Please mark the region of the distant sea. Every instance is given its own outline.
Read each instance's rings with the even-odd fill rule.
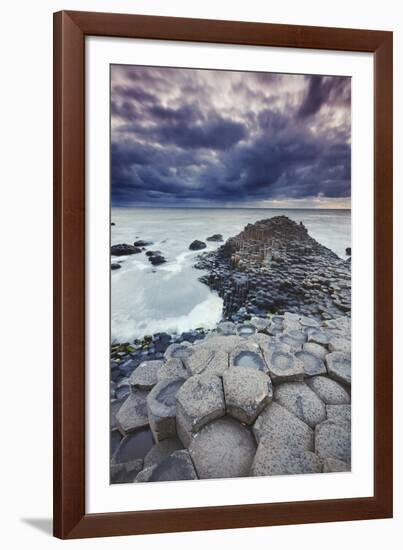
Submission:
[[[175,208],[120,208],[112,207],[111,219],[116,224],[111,227],[111,244],[126,243],[133,244],[134,240],[142,239],[154,242],[148,249],[161,251],[167,260],[165,264],[153,268],[144,253],[114,259],[123,260],[121,269],[111,271],[111,340],[128,341],[158,332],[179,333],[199,327],[212,328],[220,321],[222,312],[222,299],[197,279],[204,273],[194,268],[195,258],[201,251],[189,251],[189,244],[196,239],[203,240],[215,233],[222,233],[224,240],[239,233],[246,224],[279,215],[285,215],[298,222],[303,221],[311,236],[344,259],[346,247],[351,246],[351,210],[290,209],[239,209]],[[205,251],[217,249],[221,243],[208,242]]]

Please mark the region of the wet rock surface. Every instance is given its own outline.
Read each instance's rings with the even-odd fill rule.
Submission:
[[[176,422],[178,435],[180,439],[185,446],[189,445],[193,436],[207,423],[225,414],[225,405],[222,381],[218,376],[209,374],[194,375],[184,383],[177,394],[177,407],[176,411],[177,415]]]
[[[201,276],[200,280],[218,292],[224,301],[224,313],[226,317],[236,316],[240,308],[245,307],[247,312],[251,314],[269,311],[273,313],[297,312],[305,318],[313,317],[318,320],[327,319],[351,312],[351,287],[350,264],[312,238],[303,224],[299,224],[284,216],[277,216],[247,225],[241,233],[230,239],[217,250],[202,254],[195,267],[208,270],[209,274]]]
[[[111,246],[111,256],[122,256],[136,254],[141,253],[141,249],[138,247],[132,245],[126,244],[118,244]]]
[[[157,383],[147,397],[147,411],[150,425],[155,441],[159,442],[164,439],[176,436],[176,398],[177,394],[185,380],[180,378],[175,379],[166,379]]]
[[[195,329],[181,334],[156,333],[131,342],[113,342],[111,346],[110,378],[111,420],[111,483],[118,483],[270,475],[308,474],[349,471],[351,463],[350,263],[341,259],[310,237],[305,227],[280,216],[248,226],[239,234],[214,250],[197,256],[197,266],[208,271],[200,280],[219,293],[224,299],[223,319],[214,330]],[[119,255],[129,254],[131,245],[115,245]],[[145,251],[149,259],[163,255],[157,251]],[[212,235],[207,241],[219,242],[218,235]]]
[[[270,378],[259,370],[241,367],[229,369],[223,374],[223,383],[226,407],[227,413],[241,421],[247,424],[251,424],[259,414],[273,398],[273,392]]]
[[[195,240],[189,245],[189,249],[192,250],[200,250],[206,248],[207,245],[203,242],[199,240]]]
[[[318,424],[326,419],[326,409],[324,404],[314,392],[305,384],[301,382],[295,382],[293,383],[285,383],[280,385],[275,388],[275,398],[277,402],[313,429]]]
[[[256,450],[256,444],[253,436],[249,430],[241,424],[233,419],[226,417],[212,422],[205,426],[192,441],[189,450],[190,455],[194,463],[199,478],[219,478],[242,477],[249,475],[251,466]]]
[[[251,471],[251,475],[258,476],[301,474],[318,473],[322,471],[322,463],[316,454],[309,451],[285,447],[273,446],[264,441],[260,443],[255,456]]]

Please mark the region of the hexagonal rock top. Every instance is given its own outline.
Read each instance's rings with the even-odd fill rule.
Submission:
[[[187,450],[177,450],[159,463],[145,469],[137,475],[135,482],[142,482],[146,481],[150,482],[184,480],[194,480],[198,478],[192,461]]]
[[[202,343],[204,344],[208,344],[209,348],[229,353],[239,344],[244,342],[245,339],[237,335],[227,335],[229,336],[216,335],[212,333],[205,338]]]
[[[160,369],[158,370],[157,375],[158,381],[175,378],[182,378],[186,379],[188,377],[188,373],[181,359],[176,358],[172,358],[163,363]]]
[[[147,392],[138,390],[132,392],[126,399],[122,406],[120,408],[116,415],[116,420],[121,433],[125,434],[148,425],[149,423],[147,411]]]
[[[314,391],[325,404],[330,405],[346,404],[350,403],[350,395],[338,382],[325,376],[316,376],[306,380],[306,382],[310,388]]]
[[[187,357],[192,354],[192,345],[188,342],[184,342],[180,343],[175,343],[170,345],[166,350],[164,356],[166,360],[173,359],[179,359],[183,360],[183,358]]]
[[[322,465],[320,460],[314,452],[299,449],[277,446],[273,446],[263,441],[259,445],[253,463],[251,471],[252,475],[257,476],[287,475],[292,474],[301,474],[320,473],[322,469]]]
[[[223,376],[223,383],[226,407],[227,413],[244,423],[251,424],[265,407],[272,401],[273,393],[270,378],[265,374],[258,370],[242,367],[228,369]]]
[[[161,381],[152,389],[147,398],[147,407],[149,422],[155,441],[159,441],[176,435],[176,396],[185,379],[168,379]]]
[[[324,329],[308,329],[308,342],[313,342],[318,344],[325,345],[329,344],[331,336],[329,332],[330,331],[328,331]]]
[[[326,405],[327,418],[341,424],[345,424],[350,431],[351,421],[351,406],[346,404],[342,405]]]
[[[183,449],[183,446],[179,439],[175,437],[171,437],[155,444],[149,451],[144,458],[144,468],[149,468],[147,467],[153,466],[161,462],[175,451]]]
[[[283,407],[274,401],[268,405],[258,417],[253,427],[253,431],[258,442],[264,440],[269,444],[282,447],[295,448],[306,450],[313,450],[314,433],[310,427]]]
[[[309,352],[310,353],[318,357],[322,360],[324,361],[327,354],[328,354],[328,350],[323,346],[314,342],[307,342],[303,344],[303,351]]]
[[[305,350],[294,353],[296,358],[302,361],[304,370],[307,376],[311,376],[323,374],[327,374],[327,370],[325,365],[322,359],[318,356]]]
[[[277,337],[278,341],[283,343],[289,345],[292,352],[298,351],[302,349],[302,345],[306,342],[306,337],[305,333],[300,330],[293,329],[278,335]]]
[[[158,380],[158,372],[163,365],[163,361],[159,360],[154,360],[150,361],[145,361],[141,363],[134,371],[131,375],[129,380],[131,385],[139,389],[146,390],[151,390],[156,384]]]
[[[186,447],[190,444],[193,434],[199,431],[204,425],[212,420],[220,417],[225,414],[225,407],[224,394],[221,380],[218,376],[210,374],[201,374],[189,378],[182,386],[177,394],[177,415],[176,424],[178,436]]]
[[[349,464],[351,457],[351,439],[350,432],[345,425],[329,420],[327,420],[315,427],[315,453],[322,459],[331,458],[341,460]]]
[[[143,468],[143,456],[149,451],[153,445],[153,439],[149,429],[141,429],[126,436],[122,439],[118,447],[112,457],[111,464],[111,478],[112,482],[132,482],[137,473]]]
[[[209,346],[208,341],[193,346],[193,353],[189,356],[182,359],[189,375],[193,375],[205,373],[211,374],[215,374],[219,376],[228,368],[228,355],[225,351],[213,349]]]
[[[223,321],[217,325],[217,333],[224,336],[233,335],[237,334],[236,333],[236,327],[235,323],[228,321]]]
[[[251,466],[256,450],[256,444],[253,436],[248,429],[232,418],[226,417],[221,419],[213,421],[206,426],[194,437],[189,448],[189,452],[195,466],[199,478],[218,478],[241,477],[249,475]]]
[[[243,323],[245,324],[238,325],[237,328],[237,334],[240,336],[244,337],[248,337],[256,333],[257,330],[256,327],[249,323]]]
[[[266,351],[263,353],[268,366],[269,374],[273,382],[277,383],[289,381],[303,381],[305,372],[303,362],[290,353],[274,347],[272,350]]]
[[[302,326],[314,328],[319,328],[319,322],[312,318],[302,315],[301,317],[300,315],[299,321]]]
[[[254,369],[264,372],[267,372],[267,366],[264,359],[258,344],[252,341],[245,340],[245,341],[237,345],[231,352],[229,356],[229,366],[233,368],[236,367],[240,367]]]
[[[265,331],[268,327],[271,321],[267,318],[254,317],[250,320],[250,324],[258,331]]]
[[[331,353],[326,356],[326,362],[329,375],[336,380],[346,384],[351,384],[351,357],[349,353],[338,351],[336,351]]]
[[[324,403],[318,397],[305,383],[299,382],[283,383],[275,388],[274,395],[275,400],[293,414],[312,428],[326,419],[326,411]]]
[[[351,343],[349,339],[345,337],[341,336],[335,336],[330,339],[330,341],[328,347],[331,352],[338,351],[344,352],[346,353],[350,353],[351,349]]]

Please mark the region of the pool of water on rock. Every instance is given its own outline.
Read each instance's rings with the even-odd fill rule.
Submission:
[[[234,366],[239,367],[243,367],[252,368],[264,371],[264,364],[262,358],[257,354],[253,352],[249,351],[241,351],[236,357],[234,361]]]
[[[122,441],[118,451],[119,457],[119,462],[123,463],[137,459],[143,459],[154,444],[152,433],[150,429],[144,428],[126,436]]]

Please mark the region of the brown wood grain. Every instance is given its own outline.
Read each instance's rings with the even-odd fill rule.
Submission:
[[[54,15],[54,535],[60,538],[72,538],[199,530],[382,518],[392,516],[392,273],[392,59],[393,41],[391,32],[257,23],[82,12],[59,12]],[[374,53],[374,203],[375,207],[374,242],[375,271],[374,300],[375,306],[374,343],[374,497],[364,498],[179,509],[97,514],[86,514],[85,499],[85,111],[85,35],[135,38],[318,49]]]

